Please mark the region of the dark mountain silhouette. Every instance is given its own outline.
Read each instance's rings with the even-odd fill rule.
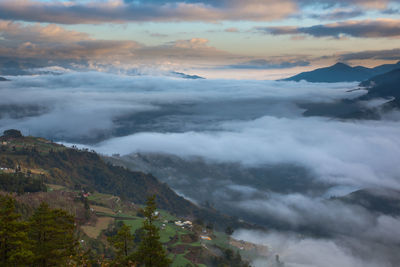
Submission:
[[[388,102],[382,106],[383,111],[388,111],[394,108],[400,108],[400,68],[395,70],[394,70],[384,74],[376,76],[364,82],[360,83],[360,86],[368,89],[368,93],[360,98],[360,100],[369,100],[375,98],[383,98],[392,99]]]
[[[400,192],[393,190],[384,190],[380,191],[375,189],[363,189],[351,193],[345,196],[332,199],[337,199],[346,203],[361,206],[370,211],[389,215],[394,216],[400,215]]]
[[[304,80],[310,82],[328,82],[326,83],[342,82],[365,81],[375,76],[400,68],[400,61],[395,64],[387,64],[378,66],[373,68],[369,68],[361,66],[352,67],[343,63],[338,63],[332,66],[324,68],[320,68],[309,72],[304,72],[294,76],[282,80],[285,81],[299,81]]]
[[[393,70],[389,72],[379,75],[375,76],[367,81],[360,83],[360,86],[368,89],[368,93],[362,98],[366,99],[370,99],[378,97],[384,98],[391,97],[400,98],[400,66],[399,69]]]
[[[17,60],[14,58],[10,57],[6,57],[0,56],[0,75],[6,75],[4,76],[11,75],[9,76],[22,75],[30,75],[31,73],[26,70],[34,68],[42,67],[46,66],[41,64],[37,64],[32,60],[23,60],[19,59]]]
[[[172,74],[176,75],[181,78],[188,79],[206,79],[202,77],[197,75],[189,75],[184,73],[178,72],[172,72]]]
[[[360,97],[352,100],[343,100],[333,103],[323,103],[302,105],[303,108],[308,109],[304,113],[305,116],[323,116],[341,118],[375,119],[380,119],[380,114],[391,110],[395,108],[400,108],[400,68],[386,73],[375,76],[359,84],[360,88],[368,90],[368,92]],[[389,99],[387,102],[377,107],[371,108],[367,108],[365,105],[359,104],[363,101],[368,101],[377,98]]]

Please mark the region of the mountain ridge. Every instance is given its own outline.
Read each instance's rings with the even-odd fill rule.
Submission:
[[[282,79],[279,81],[294,81],[298,82],[302,80],[309,82],[324,82],[328,83],[343,82],[353,82],[357,81],[359,82],[367,80],[375,76],[391,71],[395,69],[400,68],[400,61],[394,64],[386,64],[377,66],[373,68],[369,68],[362,66],[358,66],[352,67],[344,63],[340,62],[328,67],[320,68],[307,72],[303,72],[288,78]]]
[[[326,103],[302,105],[306,110],[302,115],[309,116],[317,116],[332,117],[344,119],[379,119],[383,113],[391,111],[400,108],[400,66],[399,68],[373,77],[360,83],[359,85],[360,89],[366,89],[367,93],[355,99],[347,99],[335,102],[336,103]],[[369,107],[362,104],[373,99],[380,99],[384,101],[388,100],[379,106]]]

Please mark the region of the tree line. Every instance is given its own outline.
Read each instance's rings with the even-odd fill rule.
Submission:
[[[21,172],[11,173],[0,173],[0,190],[8,192],[15,192],[21,194],[28,192],[32,193],[35,192],[41,192],[39,191],[46,192],[47,190],[46,186],[41,178],[33,177],[29,170],[27,174]]]
[[[15,200],[9,196],[2,196],[0,199],[1,206],[0,213],[0,262],[1,266],[58,266],[71,261],[76,253],[78,245],[75,235],[75,230],[74,217],[60,209],[51,209],[47,203],[41,203],[32,216],[26,221],[19,220],[22,216],[15,211]]]
[[[134,248],[134,236],[131,232],[129,227],[123,224],[114,236],[107,239],[115,251],[115,258],[110,260],[104,259],[97,262],[91,262],[87,257],[89,251],[84,251],[78,242],[76,224],[73,216],[61,209],[51,209],[47,203],[41,203],[30,218],[24,221],[16,211],[15,200],[9,196],[0,196],[0,266],[37,266],[41,267],[54,266],[125,266],[165,267],[172,263],[160,241],[159,228],[153,223],[157,218],[155,197],[148,198],[146,207],[142,211],[145,217],[142,229],[141,242]]]

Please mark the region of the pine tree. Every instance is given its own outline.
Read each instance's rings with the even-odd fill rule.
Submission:
[[[132,261],[132,251],[134,242],[134,237],[131,233],[131,231],[130,227],[124,224],[122,224],[122,225],[115,236],[109,237],[108,240],[116,250],[116,258],[113,262],[119,266],[131,266],[133,262]]]
[[[42,203],[30,219],[30,237],[33,242],[34,262],[34,266],[57,266],[61,264],[65,264],[69,258],[75,255],[78,243],[74,235],[75,228],[74,217],[63,210],[59,209],[50,209],[47,203]]]
[[[167,258],[167,254],[163,247],[162,243],[159,241],[160,237],[158,227],[154,225],[155,220],[157,220],[158,216],[156,213],[155,195],[147,199],[146,207],[141,211],[145,217],[145,221],[143,223],[143,228],[144,232],[139,245],[138,249],[135,254],[135,259],[138,265],[138,266],[153,267],[165,267],[171,265],[171,260]]]
[[[19,221],[20,215],[15,212],[15,200],[8,196],[0,197],[0,262],[0,266],[23,266],[29,264],[33,256],[33,254],[30,249],[28,236],[26,230],[27,224],[23,222]]]

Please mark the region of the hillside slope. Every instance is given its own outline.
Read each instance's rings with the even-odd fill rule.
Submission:
[[[160,183],[153,175],[140,172],[129,171],[128,169],[107,163],[96,153],[85,150],[68,148],[41,138],[25,137],[1,136],[0,141],[0,168],[11,170],[18,168],[23,172],[35,173],[41,176],[45,183],[60,185],[76,190],[81,189],[88,191],[97,191],[101,193],[112,194],[137,204],[144,204],[148,196],[155,194],[157,198],[157,206],[175,215],[193,218],[198,218],[206,222],[215,223],[221,227],[232,226],[246,226],[236,219],[223,215],[212,209],[200,208],[177,194],[164,183]]]
[[[364,189],[353,192],[351,194],[338,198],[334,198],[347,203],[361,206],[370,211],[384,214],[394,216],[400,216],[400,192],[394,190],[390,191],[391,190],[379,191],[371,189]]]
[[[360,89],[366,89],[367,93],[355,99],[349,100],[343,100],[333,103],[308,104],[301,106],[307,110],[303,114],[306,116],[320,116],[333,117],[347,119],[379,119],[383,113],[400,108],[400,68],[383,74],[375,76],[359,84]],[[378,99],[381,104],[371,107],[364,104],[375,99]]]
[[[155,223],[160,230],[160,241],[167,250],[168,256],[173,262],[171,267],[190,266],[229,266],[248,267],[247,262],[242,260],[240,254],[248,259],[260,253],[266,254],[266,249],[249,243],[249,248],[242,251],[243,241],[235,240],[222,230],[250,226],[245,223],[221,214],[210,208],[201,208],[179,196],[165,184],[159,182],[154,176],[140,172],[133,172],[106,162],[96,153],[63,146],[41,138],[25,137],[17,130],[8,130],[0,138],[0,196],[11,195],[16,201],[18,213],[27,221],[42,202],[48,203],[51,208],[62,209],[73,215],[76,225],[76,234],[87,254],[94,262],[110,261],[116,257],[106,238],[115,235],[122,223],[129,226],[131,233],[135,235],[135,247],[140,241],[141,229],[144,220],[141,209],[148,196],[155,194],[157,198],[157,211],[160,215]]]
[[[368,80],[361,83],[360,82],[360,86],[368,89],[368,93],[362,99],[370,99],[378,97],[383,98],[391,97],[395,97],[396,99],[400,98],[400,68],[383,74],[375,76]]]
[[[138,172],[131,172],[123,168],[117,167],[107,164],[95,153],[66,148],[58,144],[50,143],[46,140],[29,137],[23,137],[19,138],[2,138],[1,140],[9,144],[3,145],[0,157],[0,166],[13,169],[19,165],[24,169],[43,170],[44,178],[46,182],[54,184],[66,185],[72,188],[84,188],[88,190],[97,190],[101,192],[119,195],[138,203],[143,203],[148,195],[155,194],[158,196],[158,203],[162,208],[176,212],[190,212],[194,207],[194,205],[174,193],[167,185],[159,183],[154,176]]]

